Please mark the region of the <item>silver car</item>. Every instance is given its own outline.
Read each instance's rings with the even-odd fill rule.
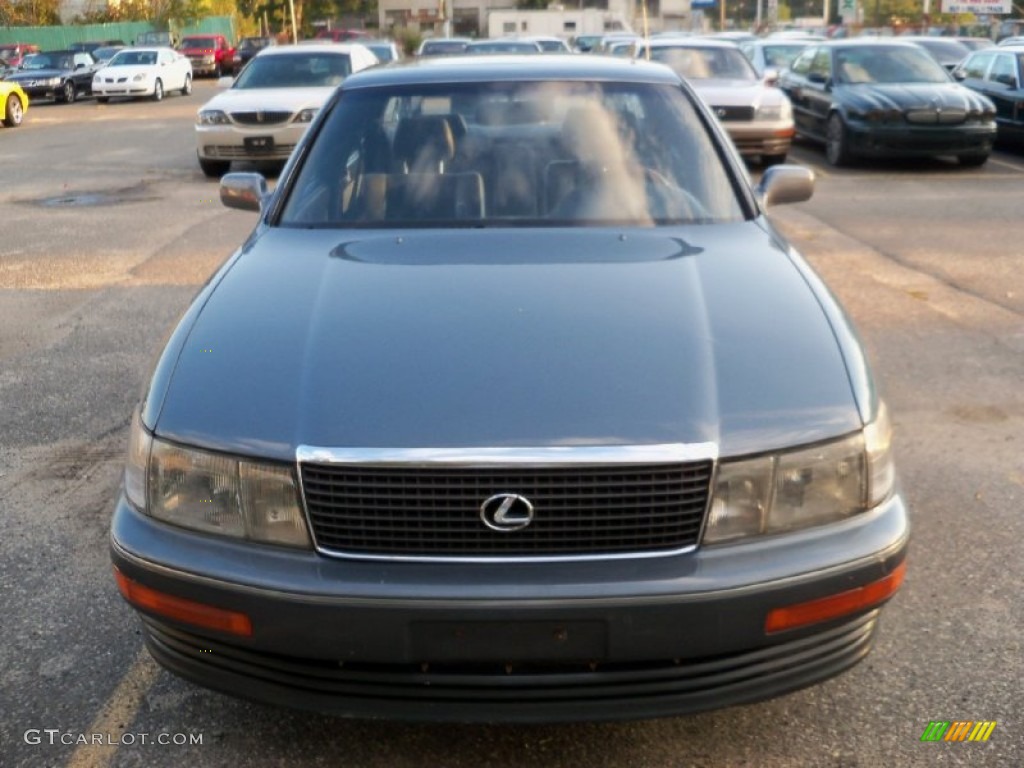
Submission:
[[[686,37],[653,39],[639,46],[637,56],[666,64],[692,85],[722,123],[740,154],[746,157],[759,157],[763,165],[768,166],[784,162],[789,151],[794,133],[794,123],[791,103],[786,95],[761,78],[734,42],[716,39]]]

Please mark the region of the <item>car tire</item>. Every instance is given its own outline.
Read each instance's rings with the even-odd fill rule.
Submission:
[[[102,97],[98,96],[97,95],[96,100],[99,104],[107,104],[109,101],[109,97]]]
[[[826,146],[825,151],[826,159],[831,165],[839,167],[850,164],[851,158],[848,131],[842,118],[837,111],[830,115],[826,127]]]
[[[215,79],[220,79],[223,75],[222,65],[218,62],[215,67],[214,72],[213,70],[213,75]]]
[[[76,97],[76,90],[73,82],[69,80],[63,84],[59,100],[65,103],[70,104],[74,102]]]
[[[787,157],[786,152],[781,154],[765,155],[761,156],[762,166],[765,168],[784,163]]]
[[[192,79],[191,74],[186,74],[183,86],[180,91],[182,96],[187,96],[191,94],[192,90]]]
[[[979,167],[985,164],[989,158],[989,153],[983,153],[981,154],[976,154],[962,155],[957,158],[959,164],[965,167]]]
[[[8,97],[3,120],[3,124],[7,127],[14,128],[20,126],[23,120],[24,110],[21,100],[17,95],[12,94]]]
[[[201,169],[205,176],[209,178],[219,178],[229,171],[230,167],[230,161],[209,160],[198,156],[198,162]]]
[[[151,97],[153,101],[157,102],[162,101],[164,94],[162,82],[158,77],[154,84],[154,89],[153,93]]]

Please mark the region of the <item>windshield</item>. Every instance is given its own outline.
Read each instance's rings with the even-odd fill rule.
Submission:
[[[238,89],[313,87],[336,87],[352,72],[349,54],[311,50],[283,55],[259,55],[252,59],[236,80],[233,88]]]
[[[689,80],[702,79],[726,79],[755,81],[759,78],[750,63],[738,48],[721,47],[652,46],[650,59],[669,65],[681,77]]]
[[[69,70],[73,69],[73,60],[71,56],[65,55],[64,56],[49,54],[32,54],[25,57],[22,63],[22,68],[26,70],[37,70],[50,69]]]
[[[120,47],[103,47],[96,49],[93,53],[94,58],[98,61],[103,61],[111,59],[118,51],[123,49]]]
[[[269,38],[243,38],[238,46],[239,50],[254,50],[266,47],[269,43]]]
[[[944,83],[950,81],[949,75],[930,55],[920,48],[909,46],[861,46],[835,49],[835,78],[838,83],[848,84]]]
[[[467,43],[459,41],[428,41],[422,44],[421,55],[435,55],[456,54],[461,53],[466,50]]]
[[[740,221],[744,214],[720,152],[693,103],[678,86],[553,81],[541,83],[480,83],[359,89],[344,93],[320,129],[284,204],[281,221],[284,225],[338,227],[562,226],[629,223],[639,225]]]
[[[798,55],[806,48],[808,44],[804,43],[794,44],[765,45],[763,50],[766,66],[774,67],[780,69],[788,68]]]
[[[366,43],[362,43],[376,56],[380,62],[387,62],[395,59],[393,46],[389,43],[372,44]]]
[[[180,47],[184,49],[198,49],[209,48],[211,49],[215,47],[215,38],[197,37],[187,37],[183,39]]]
[[[129,66],[151,66],[157,64],[157,53],[154,51],[139,51],[125,50],[115,55],[107,64],[108,67]]]

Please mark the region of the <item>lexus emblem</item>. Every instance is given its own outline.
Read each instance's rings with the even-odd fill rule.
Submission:
[[[263,123],[264,121],[264,113],[261,111],[257,111],[256,114],[256,119],[258,123]]]
[[[502,493],[492,496],[484,501],[480,508],[480,516],[485,525],[493,530],[501,532],[510,532],[520,530],[528,526],[533,520],[534,508],[531,502],[523,496],[511,493]]]
[[[728,111],[724,108],[716,108],[716,113],[718,117],[722,118],[726,116]]]

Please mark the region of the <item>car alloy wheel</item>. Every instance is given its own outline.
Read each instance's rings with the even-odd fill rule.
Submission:
[[[17,127],[21,125],[24,113],[22,102],[18,96],[12,94],[8,97],[3,121],[5,126],[10,127]]]
[[[848,143],[847,129],[839,113],[833,113],[828,120],[826,128],[826,159],[832,166],[840,166],[847,165],[850,161],[850,153]]]
[[[69,104],[74,103],[76,96],[76,90],[73,82],[69,80],[64,85],[62,91],[62,101]]]
[[[157,79],[154,84],[154,90],[152,96],[152,100],[158,102],[162,100],[164,95],[162,81],[159,79]]]
[[[190,95],[192,91],[192,78],[190,74],[186,74],[185,77],[184,84],[181,90],[181,95],[186,96]]]

